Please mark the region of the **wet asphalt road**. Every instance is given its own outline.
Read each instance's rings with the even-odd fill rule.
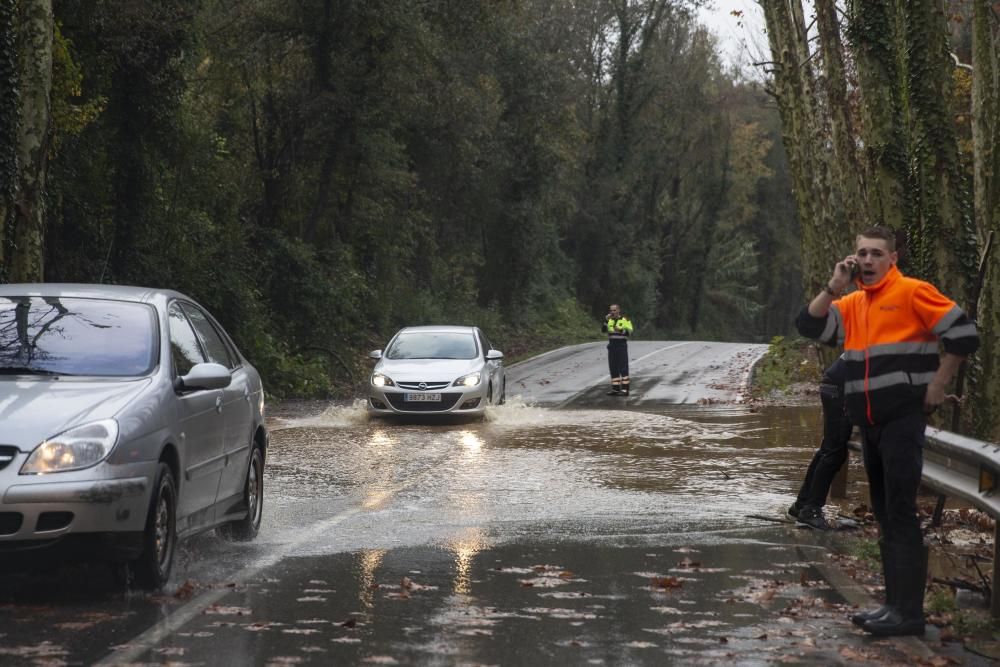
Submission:
[[[183,544],[169,586],[158,596],[129,592],[100,565],[73,564],[0,574],[0,664],[114,664],[292,665],[305,664],[755,664],[852,664],[885,655],[904,660],[913,647],[871,642],[844,621],[845,599],[824,580],[825,538],[748,515],[781,516],[815,445],[819,414],[815,407],[751,411],[740,402],[748,371],[765,346],[644,342],[631,344],[634,397],[605,397],[603,344],[559,350],[508,369],[508,405],[492,410],[484,422],[402,424],[368,420],[362,405],[287,404],[271,421],[273,435],[267,463],[265,521],[256,542],[229,544],[208,533]]]

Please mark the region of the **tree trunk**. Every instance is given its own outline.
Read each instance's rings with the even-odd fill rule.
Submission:
[[[17,0],[0,0],[0,80],[11,84],[3,86],[0,95],[0,281],[7,279],[9,257],[13,243],[13,210],[17,179],[17,141],[20,122],[19,97],[19,75],[17,53]]]
[[[783,142],[788,156],[798,214],[802,230],[802,266],[804,287],[807,294],[814,294],[827,279],[834,263],[846,253],[843,212],[835,203],[843,198],[832,181],[826,143],[829,127],[816,100],[813,68],[810,62],[807,33],[800,0],[762,0],[774,67],[774,94],[777,99],[783,127]]]
[[[973,114],[972,123],[974,162],[974,198],[975,223],[980,239],[1000,227],[1000,119],[1000,30],[993,14],[992,0],[975,0],[973,18]],[[994,249],[988,259],[988,271],[980,301],[978,322],[982,343],[977,363],[972,366],[970,389],[975,397],[974,427],[978,436],[996,441],[1000,436],[1000,352],[1000,254]]]
[[[907,65],[907,87],[909,94],[910,157],[913,199],[907,227],[911,241],[911,270],[918,276],[934,283],[946,294],[960,303],[967,304],[976,270],[976,243],[954,125],[952,105],[952,83],[954,64],[949,51],[947,23],[940,0],[909,0],[906,4],[902,49]]]
[[[17,189],[15,197],[13,234],[14,250],[9,262],[8,278],[13,282],[38,282],[44,280],[44,198],[51,128],[52,53],[54,31],[52,0],[21,0],[19,47],[21,62],[21,118],[18,137],[18,166]]]
[[[815,0],[816,19],[821,48],[823,68],[823,87],[829,109],[834,160],[832,164],[847,223],[855,225],[869,218],[865,182],[865,173],[858,155],[855,124],[849,100],[840,21],[838,20],[835,0]],[[846,241],[850,244],[857,229],[847,229],[845,224]]]
[[[867,188],[869,199],[869,214],[867,222],[872,225],[883,225],[903,230],[907,201],[907,164],[903,110],[905,106],[904,82],[900,72],[897,43],[898,23],[893,3],[887,0],[849,0],[848,5],[848,35],[855,57],[862,96],[862,139],[865,155],[865,170],[874,178]]]

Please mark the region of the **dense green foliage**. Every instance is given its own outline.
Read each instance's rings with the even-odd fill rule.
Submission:
[[[364,378],[364,350],[377,347],[400,325],[442,322],[480,324],[498,347],[515,356],[592,336],[609,301],[619,301],[638,327],[636,335],[765,340],[787,331],[802,295],[796,257],[798,236],[776,113],[764,93],[723,69],[712,37],[693,21],[690,4],[679,0],[419,0],[201,0],[68,0],[55,4],[57,26],[52,141],[47,190],[45,280],[151,284],[184,290],[213,309],[279,394],[324,395]]]

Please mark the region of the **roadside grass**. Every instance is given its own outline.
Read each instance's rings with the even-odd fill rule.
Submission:
[[[1000,638],[1000,624],[991,618],[990,610],[983,608],[963,608],[958,605],[953,588],[935,582],[930,588],[925,598],[925,611],[930,622],[943,628],[943,638],[967,643],[979,640],[996,641]]]
[[[881,571],[881,556],[877,540],[866,536],[859,536],[848,546],[848,553],[854,558],[861,562],[864,566],[877,571]]]
[[[790,392],[794,386],[805,383],[815,386],[821,379],[822,369],[816,353],[815,344],[805,338],[777,336],[770,341],[769,349],[754,368],[752,382],[752,392],[755,397],[761,397],[775,392],[786,393]]]

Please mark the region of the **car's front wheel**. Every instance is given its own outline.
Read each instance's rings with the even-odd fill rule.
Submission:
[[[148,590],[160,589],[170,577],[176,544],[176,512],[177,500],[176,485],[172,471],[165,463],[160,462],[158,468],[142,540],[143,546],[140,556],[128,564],[133,578],[139,587]]]
[[[225,524],[219,528],[219,532],[224,538],[240,541],[246,541],[254,539],[258,533],[262,518],[264,481],[264,459],[261,447],[255,445],[252,450],[243,493],[247,511],[246,516],[242,519]]]

